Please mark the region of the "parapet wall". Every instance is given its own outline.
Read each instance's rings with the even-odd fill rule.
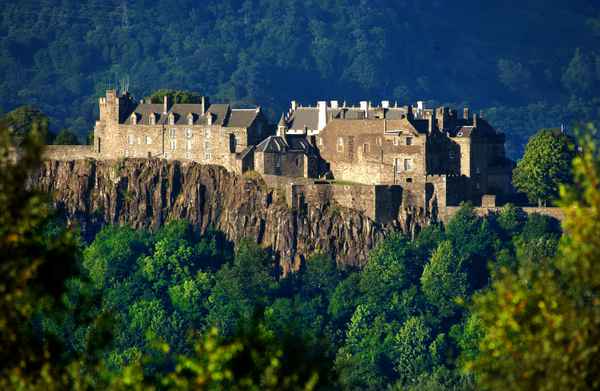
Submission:
[[[88,158],[97,158],[97,155],[92,146],[88,145],[49,145],[44,148],[43,159],[46,160],[80,160]]]
[[[365,185],[355,184],[347,185],[331,183],[318,183],[306,184],[288,183],[286,191],[286,198],[290,207],[301,209],[307,204],[322,206],[333,203],[342,207],[359,211],[378,223],[387,223],[397,219],[402,200],[402,187],[395,185]]]
[[[556,207],[521,207],[522,210],[529,215],[535,213],[551,217],[561,221],[564,219],[564,214],[560,208]],[[491,213],[495,213],[499,212],[503,208],[499,207],[475,207],[474,209],[476,214],[480,216],[486,216]],[[460,207],[454,206],[450,207],[450,206],[446,208],[446,212],[444,216],[444,223],[446,223],[456,214]]]

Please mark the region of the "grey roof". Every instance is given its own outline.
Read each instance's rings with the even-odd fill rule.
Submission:
[[[279,136],[269,136],[264,140],[256,146],[256,151],[259,152],[275,153],[287,151],[289,147],[284,138]]]
[[[318,108],[314,107],[309,108],[297,108],[292,114],[292,116],[289,122],[289,128],[294,130],[311,129],[318,129]]]
[[[235,127],[246,128],[250,127],[257,117],[258,114],[257,109],[233,109],[230,114],[229,119],[226,125],[228,127]]]
[[[215,124],[223,125],[226,123],[228,114],[229,114],[230,108],[229,104],[211,104],[207,111],[215,115],[216,117],[213,122]]]
[[[280,136],[269,136],[255,147],[257,152],[275,153],[288,152],[302,152],[308,155],[312,155],[317,154],[315,150],[305,137],[301,135],[287,135],[285,138]]]
[[[168,123],[168,116],[172,114],[175,118],[175,125],[188,125],[188,115],[192,115],[194,125],[200,125],[208,123],[206,116],[202,111],[202,104],[175,104],[170,107],[167,116],[163,114],[163,104],[139,103],[133,110],[123,121],[126,124],[132,124],[131,118],[134,112],[137,117],[137,124],[150,125],[150,117],[153,112],[155,114],[156,124]],[[258,113],[257,109],[230,109],[229,104],[213,104],[206,110],[210,112],[216,117],[212,123],[219,125],[230,127],[246,128],[250,127],[257,117]]]
[[[291,113],[291,117],[289,121],[289,128],[293,130],[313,129],[317,129],[318,125],[318,107],[300,107]],[[365,111],[357,107],[343,107],[335,109],[327,107],[327,120],[335,119],[350,120],[360,120],[365,119]],[[393,107],[384,109],[380,107],[371,107],[367,109],[367,115],[370,120],[376,118],[377,114],[382,115],[385,119],[392,120],[401,119],[407,116],[408,109],[405,107]]]

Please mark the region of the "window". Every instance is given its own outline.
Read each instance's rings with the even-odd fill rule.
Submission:
[[[413,182],[412,178],[406,178],[406,182],[408,183],[412,183]]]
[[[402,172],[402,170],[401,159],[397,158],[395,158],[394,161],[394,165],[396,174],[398,174]]]
[[[342,137],[338,137],[337,142],[337,152],[343,152],[344,150],[344,144],[343,139]]]
[[[191,114],[189,115],[188,116],[188,125],[193,125],[194,122],[194,118],[192,114]]]
[[[127,157],[129,156],[129,151],[126,149],[124,152],[124,156]]]
[[[171,128],[169,131],[170,135],[170,139],[171,137],[172,139],[176,138],[176,130],[175,128]]]
[[[412,171],[413,169],[413,160],[411,159],[404,159],[404,170],[407,171]]]
[[[135,136],[131,134],[129,134],[128,137],[128,144],[130,145],[134,145],[135,143]]]
[[[156,123],[156,118],[154,113],[152,113],[149,118],[149,121],[150,125],[155,125]]]
[[[398,138],[399,137],[394,137],[393,140],[393,144],[394,146],[398,146],[399,145]]]
[[[368,143],[364,143],[363,146],[363,154],[365,154],[369,153],[369,145]]]
[[[204,128],[204,137],[206,138],[210,138],[211,136],[211,129],[209,128]]]
[[[187,140],[186,147],[186,151],[191,151],[192,147],[192,140]]]
[[[175,151],[177,146],[175,138],[174,140],[173,138],[170,142],[171,150],[174,151]]]
[[[136,113],[133,113],[131,116],[131,124],[136,125],[137,123],[137,117]]]
[[[186,128],[185,132],[186,134],[187,139],[192,138],[193,134],[193,132],[191,128]]]
[[[412,137],[406,137],[406,145],[412,145],[413,139]]]
[[[145,136],[145,144],[149,145],[152,144],[152,138],[149,136]]]
[[[210,143],[209,141],[205,141],[204,144],[204,159],[207,160],[211,160],[212,158],[211,150],[210,147]]]

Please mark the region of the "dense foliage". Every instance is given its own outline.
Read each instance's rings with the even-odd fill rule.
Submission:
[[[523,157],[518,163],[513,172],[513,184],[516,190],[525,193],[532,203],[545,204],[558,198],[559,185],[570,184],[572,179],[571,165],[576,153],[572,137],[563,133],[558,129],[542,129],[531,138],[527,143]]]
[[[472,362],[472,366],[482,385],[492,389],[539,390],[554,390],[558,389],[585,390],[600,388],[599,366],[600,358],[600,284],[599,280],[600,238],[600,160],[597,147],[589,135],[586,140],[583,154],[574,159],[575,186],[562,190],[561,204],[566,216],[563,226],[566,234],[561,239],[556,258],[539,251],[535,257],[524,257],[516,268],[502,270],[490,290],[476,297],[473,319],[477,319],[484,332],[480,352]],[[545,241],[544,235],[536,238],[537,246],[543,246]]]
[[[295,99],[305,102],[334,98],[348,101],[389,99],[405,103],[423,100],[472,105],[508,134],[508,147],[511,157],[519,156],[528,137],[540,127],[556,127],[574,120],[598,120],[600,73],[599,63],[600,11],[596,2],[581,0],[549,3],[543,0],[511,1],[487,1],[465,0],[449,3],[434,0],[414,2],[403,1],[249,0],[204,1],[172,0],[167,2],[75,0],[45,1],[24,0],[4,3],[0,24],[0,109],[5,112],[25,103],[32,103],[50,116],[55,129],[72,128],[82,141],[97,117],[97,97],[109,86],[118,86],[121,79],[127,79],[130,91],[141,98],[160,88],[186,89],[236,104],[257,103],[270,110],[272,121]]]
[[[171,373],[180,359],[198,354],[197,335],[210,334],[214,326],[224,342],[245,333],[247,325],[257,325],[258,334],[275,346],[287,347],[277,356],[285,369],[293,363],[300,374],[315,374],[315,384],[324,385],[333,380],[345,389],[382,389],[390,385],[419,389],[433,386],[444,389],[473,387],[473,377],[461,374],[459,356],[466,347],[476,350],[477,342],[466,305],[474,293],[487,286],[489,279],[488,262],[498,269],[514,264],[518,250],[545,236],[556,239],[547,243],[549,253],[554,251],[558,230],[546,218],[536,215],[528,219],[512,207],[506,207],[498,215],[483,219],[475,215],[472,207],[464,206],[445,228],[430,226],[413,242],[398,234],[388,237],[371,252],[367,265],[360,271],[338,271],[334,262],[326,256],[317,255],[308,260],[303,269],[284,278],[277,278],[272,260],[265,251],[250,242],[239,243],[234,255],[228,242],[216,233],[198,237],[186,222],[174,221],[153,235],[123,227],[106,227],[83,252],[83,276],[69,280],[65,301],[69,311],[62,316],[45,318],[45,331],[63,340],[72,351],[66,354],[85,354],[91,338],[99,333],[97,324],[81,324],[81,304],[93,302],[84,318],[94,318],[104,314],[112,318],[111,341],[101,349],[101,355],[109,370],[117,372],[144,362],[140,375],[147,380]],[[297,357],[314,364],[304,368],[296,361]],[[533,238],[529,233],[532,223],[538,229]]]
[[[0,201],[9,206],[0,213],[0,235],[2,278],[0,302],[3,352],[0,382],[3,388],[88,389],[326,389],[330,387],[346,389],[598,389],[598,289],[596,265],[598,257],[598,177],[600,159],[591,135],[584,142],[583,153],[574,160],[574,188],[562,190],[565,236],[553,219],[535,214],[528,216],[511,204],[482,219],[469,204],[461,207],[445,227],[431,224],[412,241],[400,234],[390,235],[373,249],[363,270],[340,270],[329,257],[317,254],[307,260],[300,271],[280,278],[269,252],[246,240],[234,246],[215,230],[199,236],[186,221],[173,221],[153,233],[122,227],[106,227],[87,245],[79,244],[72,232],[54,221],[42,195],[24,189],[25,175],[38,164],[40,136],[34,126],[21,141],[25,152],[18,167],[10,162],[7,145],[11,134],[3,128],[0,185]]]

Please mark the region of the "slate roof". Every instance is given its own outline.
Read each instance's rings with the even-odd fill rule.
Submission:
[[[150,125],[150,117],[153,112],[155,114],[156,124],[167,124],[169,115],[172,114],[175,116],[175,125],[188,125],[188,115],[192,113],[194,125],[202,125],[207,123],[207,116],[202,114],[202,104],[175,104],[170,107],[167,115],[163,115],[163,104],[139,103],[123,121],[126,124],[132,124],[132,114],[135,113],[137,117],[137,124]],[[213,104],[206,110],[214,115],[213,124],[229,127],[247,128],[250,127],[257,117],[258,113],[256,109],[231,109],[228,104]]]
[[[318,128],[318,115],[319,111],[317,107],[300,107],[291,113],[291,117],[289,121],[289,129],[294,130],[304,130],[305,128],[315,130]],[[365,120],[365,111],[357,107],[344,107],[335,109],[327,107],[327,122],[333,119],[352,120]],[[368,119],[375,119],[377,114],[383,115],[385,119],[394,120],[399,120],[406,116],[408,110],[404,107],[395,107],[386,109],[379,107],[372,107],[367,110]]]
[[[256,151],[259,152],[274,153],[289,152],[303,152],[308,155],[314,155],[315,151],[311,144],[307,141],[305,137],[300,135],[293,136],[288,134],[285,138],[280,136],[270,136],[268,137],[256,146]]]
[[[257,117],[258,113],[256,109],[233,109],[230,114],[229,119],[226,126],[231,127],[236,127],[245,128],[250,127]]]
[[[259,152],[275,153],[284,152],[289,149],[288,145],[283,137],[277,136],[269,136],[264,140],[256,146],[256,151]]]

